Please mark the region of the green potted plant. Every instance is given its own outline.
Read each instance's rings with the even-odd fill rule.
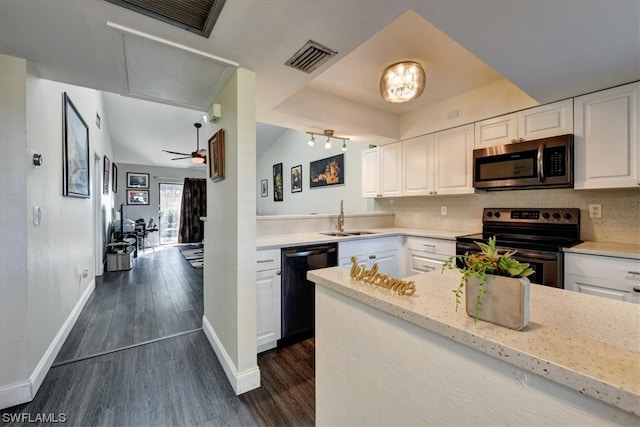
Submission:
[[[508,251],[501,253],[496,249],[496,239],[494,235],[487,243],[476,242],[482,251],[478,253],[468,253],[450,257],[443,266],[443,270],[448,269],[458,270],[461,274],[461,280],[457,288],[453,291],[456,299],[456,312],[461,302],[464,293],[466,296],[466,304],[467,314],[477,320],[484,320],[514,329],[520,330],[527,326],[529,310],[529,290],[530,284],[527,277],[534,273],[527,263],[522,263],[512,257],[517,251]],[[458,259],[463,267],[458,267]]]

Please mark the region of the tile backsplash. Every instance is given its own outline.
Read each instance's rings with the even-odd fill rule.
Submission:
[[[575,190],[569,189],[547,189],[543,190],[531,190],[499,191],[470,195],[408,197],[375,199],[375,211],[394,212],[394,227],[424,228],[435,230],[460,231],[461,234],[477,232],[482,228],[482,208],[487,207],[557,208],[579,208],[581,216],[581,239],[585,241],[595,241],[640,244],[640,189]],[[588,204],[600,204],[602,208],[602,218],[589,218]],[[441,209],[446,205],[447,215],[441,215]]]

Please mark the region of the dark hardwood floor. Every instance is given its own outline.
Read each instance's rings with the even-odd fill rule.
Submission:
[[[180,254],[178,247],[169,247],[139,255],[136,266],[132,270],[113,272],[105,272],[103,276],[97,278],[95,291],[85,306],[56,359],[56,364],[98,353],[117,349],[176,334],[201,328],[203,312],[203,270],[193,268]]]
[[[56,360],[58,362],[136,343],[144,344],[61,364],[54,364],[32,402],[1,410],[0,424],[11,426],[41,425],[100,426],[311,426],[315,424],[315,347],[313,338],[279,349],[259,354],[258,359],[262,387],[236,397],[216,356],[202,331],[184,332],[200,327],[202,312],[202,270],[193,271],[175,247],[140,257],[137,266],[131,271],[106,274],[100,282]],[[149,340],[180,332],[185,333],[156,341]],[[198,322],[194,327],[192,310],[197,311]]]

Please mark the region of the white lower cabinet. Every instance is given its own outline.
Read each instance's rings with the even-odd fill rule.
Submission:
[[[436,270],[440,270],[447,259],[455,254],[455,241],[442,239],[409,236],[405,238],[405,263],[403,276],[410,276]]]
[[[358,264],[371,268],[373,264],[378,263],[380,273],[395,277],[399,277],[401,272],[400,253],[402,245],[402,236],[390,236],[392,237],[372,238],[355,240],[343,242],[339,242],[339,265],[350,269],[352,265],[351,257],[358,257]]]
[[[280,249],[273,249],[269,250],[261,250],[257,251],[256,293],[257,317],[257,351],[258,353],[277,347],[277,340],[281,338],[281,253]]]
[[[635,259],[571,253],[564,253],[565,263],[564,285],[566,289],[587,294],[636,303],[640,303],[640,260]]]

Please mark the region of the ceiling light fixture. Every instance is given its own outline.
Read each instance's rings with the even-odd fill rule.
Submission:
[[[346,140],[347,142],[350,138],[340,137],[334,136],[334,131],[330,129],[322,131],[322,133],[310,132],[305,133],[311,135],[309,141],[306,143],[310,146],[313,147],[315,143],[315,136],[323,136],[327,137],[324,147],[328,150],[332,148],[331,139],[335,139],[342,140],[341,148],[343,152],[347,150]]]
[[[426,79],[425,72],[421,65],[416,62],[406,61],[393,64],[386,68],[383,73],[380,80],[380,92],[384,100],[391,103],[401,103],[410,101],[417,98],[423,93]]]

